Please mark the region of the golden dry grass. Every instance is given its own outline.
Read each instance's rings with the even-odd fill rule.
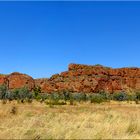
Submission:
[[[0,103],[0,139],[140,139],[140,105],[124,103],[119,103],[113,102],[109,103],[97,104],[84,103],[73,106],[68,105],[62,106],[58,106],[50,107],[44,104],[41,104],[37,102],[33,102],[32,104],[24,103],[26,104],[17,104],[15,101],[10,103],[4,104]],[[17,109],[15,114],[11,113],[13,106]]]

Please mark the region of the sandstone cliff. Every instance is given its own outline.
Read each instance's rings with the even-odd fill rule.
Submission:
[[[96,65],[92,66],[75,64],[70,64],[68,68],[68,71],[60,73],[60,74],[53,75],[50,79],[46,79],[46,81],[42,81],[42,83],[38,85],[41,86],[43,92],[49,92],[65,90],[69,90],[75,92],[93,92],[106,91],[112,93],[116,91],[118,91],[132,89],[140,90],[140,69],[138,68],[125,68],[113,69],[108,67],[104,67],[100,65]]]
[[[49,78],[38,79],[34,79],[31,77],[27,75],[19,73],[13,73],[9,75],[0,75],[0,84],[5,84],[7,85],[9,89],[20,88],[24,86],[26,86],[31,90],[36,86],[40,86],[43,93],[47,92],[52,93],[50,92],[58,91],[67,90],[75,92],[84,92],[88,93],[93,92],[106,91],[112,93],[116,91],[127,90],[129,89],[140,90],[140,68],[122,68],[114,69],[107,67],[106,67],[99,65],[90,66],[88,65],[70,64],[68,68],[68,71],[63,72],[59,74],[56,74]]]

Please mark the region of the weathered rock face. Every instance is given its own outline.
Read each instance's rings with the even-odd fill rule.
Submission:
[[[7,78],[9,82],[9,89],[21,88],[25,86],[29,88],[27,89],[31,89],[30,90],[34,88],[34,79],[31,77],[25,74],[23,74],[15,72],[16,73],[13,73],[8,76],[7,77]]]
[[[0,75],[0,85],[4,84],[7,85],[8,83],[8,78],[7,80],[6,75]]]
[[[41,87],[41,88],[43,92],[49,92],[58,91],[67,90],[75,92],[93,92],[106,91],[112,93],[116,91],[126,90],[128,88],[140,90],[140,69],[138,68],[125,68],[113,69],[108,67],[104,67],[100,65],[91,66],[85,65],[74,64],[70,64],[67,71],[60,74],[53,75],[50,79],[47,79],[38,85]]]
[[[9,75],[0,75],[0,84],[5,84],[7,85],[9,89],[21,88],[25,86],[29,88],[31,90],[36,86],[40,86],[43,93],[50,93],[55,91],[59,91],[68,90],[74,92],[84,92],[89,93],[93,92],[106,91],[112,93],[116,91],[126,90],[129,89],[140,90],[140,68],[125,68],[113,69],[108,67],[104,67],[100,65],[96,65],[92,66],[75,64],[70,64],[68,68],[68,71],[63,72],[59,74],[56,74],[49,78],[49,79],[45,78],[41,79],[34,79],[31,77],[27,75],[19,73],[13,73]]]
[[[0,76],[0,84],[3,85],[1,84],[6,84],[9,89],[13,89],[25,87],[25,86],[30,90],[32,90],[34,88],[35,84],[34,79],[31,77],[25,74],[23,74],[15,72],[16,73],[11,73],[10,75]]]

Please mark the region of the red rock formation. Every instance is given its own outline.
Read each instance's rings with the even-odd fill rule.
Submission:
[[[29,88],[27,89],[31,89],[30,90],[34,88],[34,79],[31,77],[25,74],[23,74],[15,72],[16,73],[13,73],[8,76],[7,77],[7,78],[9,82],[9,89],[21,88],[25,86]]]
[[[6,84],[9,89],[13,89],[25,87],[25,86],[30,90],[32,90],[34,88],[35,84],[34,79],[31,77],[25,74],[23,74],[15,72],[16,73],[11,73],[10,75],[0,76],[0,85],[5,84]]]
[[[70,64],[68,68],[68,71],[60,73],[61,74],[53,75],[52,77],[41,84],[40,85],[42,89],[43,92],[49,92],[65,90],[69,90],[75,92],[93,92],[106,91],[112,93],[115,91],[118,91],[125,90],[127,86],[128,88],[140,90],[140,69],[138,68],[127,68],[113,69],[108,67],[104,67],[100,65],[91,66],[85,65],[74,64]]]
[[[140,68],[125,68],[113,69],[108,67],[104,67],[100,65],[89,66],[89,65],[70,64],[67,71],[57,74],[54,75],[48,79],[47,78],[41,79],[34,79],[31,77],[27,75],[19,73],[13,73],[9,75],[0,75],[0,84],[7,84],[9,88],[9,89],[20,88],[24,86],[26,86],[31,90],[35,86],[40,86],[43,93],[50,93],[55,91],[70,90],[68,91],[79,92],[89,92],[87,93],[93,92],[106,91],[112,93],[116,91],[126,90],[127,88],[132,89],[140,90]]]
[[[0,85],[4,85],[3,84],[7,85],[8,83],[8,78],[7,80],[6,75],[0,75]]]

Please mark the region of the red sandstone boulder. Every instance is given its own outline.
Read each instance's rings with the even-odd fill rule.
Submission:
[[[32,90],[34,88],[35,82],[34,84],[34,79],[31,77],[25,74],[23,74],[15,72],[16,73],[11,73],[11,74],[7,76],[7,78],[9,82],[9,87],[8,85],[9,89],[13,89],[25,87],[25,85],[28,89]]]

